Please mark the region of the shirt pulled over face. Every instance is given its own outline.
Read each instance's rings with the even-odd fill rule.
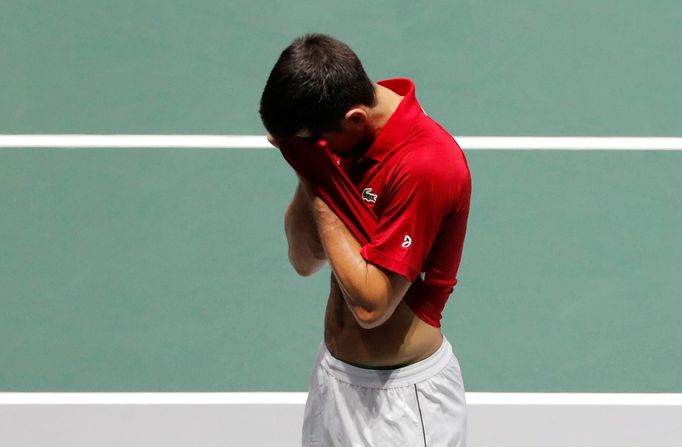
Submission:
[[[471,178],[465,156],[451,135],[423,111],[415,96],[415,85],[411,80],[398,78],[377,82],[404,97],[398,107],[370,147],[362,156],[341,159],[322,146],[305,139],[293,138],[281,143],[279,148],[287,162],[304,178],[339,217],[362,246],[361,254],[366,261],[403,276],[412,283],[404,299],[419,318],[435,327],[439,327],[444,307],[457,282],[457,272],[460,264],[470,204]]]

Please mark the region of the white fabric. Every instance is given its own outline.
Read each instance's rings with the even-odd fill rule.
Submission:
[[[418,446],[439,447],[466,447],[466,412],[465,393],[459,364],[448,341],[443,337],[443,343],[436,352],[424,360],[404,367],[391,370],[379,370],[360,368],[341,361],[333,357],[323,341],[320,347],[311,380],[304,418],[302,442],[303,447],[414,447]]]

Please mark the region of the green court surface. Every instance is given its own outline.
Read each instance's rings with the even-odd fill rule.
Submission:
[[[357,51],[373,79],[407,76],[415,79],[420,100],[429,113],[457,135],[533,135],[680,136],[682,58],[677,57],[682,39],[682,7],[679,0],[620,0],[428,1],[275,1],[83,0],[5,0],[0,3],[0,133],[183,133],[262,134],[257,108],[261,90],[279,52],[298,34],[319,30],[341,38]]]
[[[296,36],[308,31],[323,31],[345,40],[358,52],[373,79],[406,76],[417,82],[417,96],[428,113],[456,135],[625,136],[682,136],[682,59],[676,56],[682,36],[682,2],[607,1],[299,2],[62,1],[54,2],[9,0],[0,3],[0,133],[173,134],[263,134],[257,111],[262,86],[279,52]],[[282,217],[296,180],[276,150],[131,149],[0,149],[0,391],[304,391],[320,338],[329,271],[302,280],[287,263]],[[444,315],[444,330],[460,359],[468,391],[589,392],[682,392],[682,278],[682,151],[466,151],[473,177],[472,208],[459,281]]]
[[[83,391],[304,390],[322,329],[321,323],[328,282],[327,271],[309,279],[299,279],[288,265],[281,217],[294,188],[294,178],[276,150],[16,150],[1,151],[0,232],[3,243],[0,265],[2,312],[0,316],[0,389],[7,391]],[[467,153],[474,178],[473,207],[458,284],[447,309],[443,328],[458,352],[469,391],[575,391],[680,392],[682,332],[679,327],[682,253],[680,198],[682,152],[478,152]]]

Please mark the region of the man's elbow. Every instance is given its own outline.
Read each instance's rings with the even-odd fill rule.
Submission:
[[[316,266],[308,265],[303,265],[291,263],[295,271],[299,276],[303,277],[307,277],[312,275],[318,271],[320,267],[316,268],[314,267]]]
[[[390,318],[391,314],[387,309],[379,308],[368,309],[364,307],[355,307],[353,314],[359,326],[364,329],[373,329],[383,324]]]
[[[307,259],[303,259],[299,256],[297,256],[290,252],[289,255],[289,261],[292,266],[296,272],[299,276],[306,277],[310,276],[319,271],[323,264],[324,264],[324,260],[317,259],[311,257]]]

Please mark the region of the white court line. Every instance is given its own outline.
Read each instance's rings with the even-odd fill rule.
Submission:
[[[266,404],[264,405],[303,405],[308,394],[303,392],[245,392],[223,393],[140,393],[0,393],[0,405],[227,405]],[[541,405],[592,406],[596,405],[619,406],[682,406],[682,394],[624,393],[495,393],[467,392],[466,397],[468,405]]]
[[[286,404],[304,404],[308,393],[300,392],[262,392],[202,393],[155,393],[143,392],[121,393],[116,392],[92,393],[30,393],[0,393],[0,405],[19,405],[23,404],[38,405],[89,404],[124,405],[201,405],[224,404],[265,404],[269,405]]]
[[[0,134],[0,148],[190,148],[213,149],[272,149],[265,136],[253,135],[49,135],[16,135]],[[458,142],[464,150],[682,150],[682,137],[520,137],[498,136],[455,136]]]

